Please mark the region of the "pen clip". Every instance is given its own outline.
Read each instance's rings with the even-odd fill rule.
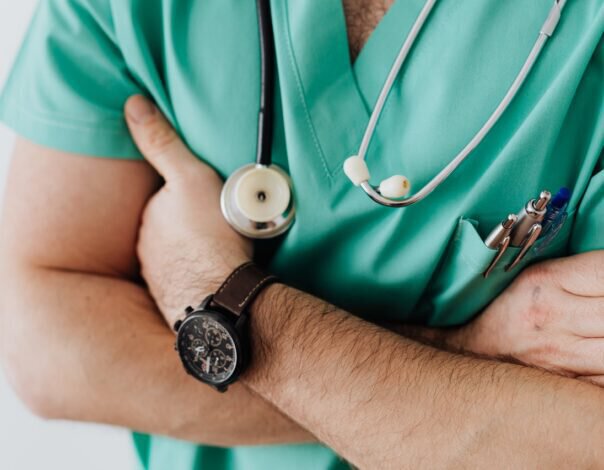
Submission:
[[[497,252],[496,254],[487,268],[483,273],[483,277],[486,279],[490,274],[499,262],[504,254],[507,250],[510,245],[511,238],[508,234],[508,236],[504,238],[497,248]]]
[[[542,229],[542,225],[538,223],[532,226],[523,242],[521,243],[522,248],[510,264],[505,267],[505,271],[508,272],[517,266],[524,257],[529,250],[534,244],[540,236]]]

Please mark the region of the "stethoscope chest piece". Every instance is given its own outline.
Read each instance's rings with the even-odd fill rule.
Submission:
[[[256,164],[250,164],[239,169],[228,178],[221,193],[221,207],[224,217],[235,230],[246,237],[261,239],[273,238],[282,234],[288,230],[294,221],[295,210],[292,192],[292,184],[290,178],[282,169],[275,165],[268,166]]]

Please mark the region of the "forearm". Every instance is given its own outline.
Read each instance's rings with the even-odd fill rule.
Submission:
[[[452,328],[433,328],[415,324],[411,324],[393,323],[390,322],[386,323],[378,323],[378,325],[386,329],[404,337],[426,345],[434,347],[438,349],[455,352],[461,349],[457,344],[456,337],[456,330]]]
[[[593,466],[595,457],[600,463],[604,433],[604,395],[594,387],[519,366],[454,355],[414,342],[356,318],[317,299],[281,285],[269,287],[257,302],[251,316],[256,361],[245,379],[247,384],[353,463],[363,468],[440,467],[477,467],[504,460],[507,466],[516,467]]]
[[[225,396],[195,381],[185,374],[173,349],[174,337],[157,312],[154,304],[145,290],[131,283],[113,278],[34,268],[14,268],[3,278],[2,345],[4,361],[10,371],[18,371],[21,393],[34,403],[43,403],[43,413],[56,418],[107,423],[207,444],[229,446],[311,441],[312,437],[295,423],[242,385],[233,386]]]

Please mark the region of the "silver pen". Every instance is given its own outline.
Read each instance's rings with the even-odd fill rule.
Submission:
[[[491,249],[496,249],[497,251],[491,262],[483,274],[484,278],[487,278],[499,262],[501,258],[511,244],[511,232],[518,219],[517,214],[509,214],[507,218],[502,221],[488,236],[485,241],[486,246]]]
[[[515,247],[523,246],[526,239],[534,224],[539,224],[543,221],[547,211],[547,206],[551,198],[551,193],[545,190],[540,193],[539,199],[531,199],[518,214],[518,220],[514,227],[512,234],[511,245]]]
[[[524,257],[528,251],[534,244],[537,240],[541,234],[542,230],[542,225],[539,223],[537,223],[532,226],[524,240],[520,251],[513,260],[510,264],[505,267],[505,271],[507,272],[515,268],[518,264]]]
[[[547,207],[551,199],[551,193],[545,190],[540,193],[539,198],[529,201],[518,215],[518,222],[515,226],[511,236],[511,245],[517,247],[521,247],[521,249],[511,263],[505,267],[506,273],[516,267],[532,247],[540,236],[543,228],[542,224],[547,212]]]

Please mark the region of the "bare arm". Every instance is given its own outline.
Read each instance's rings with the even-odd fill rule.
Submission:
[[[318,299],[282,285],[275,285],[262,294],[251,313],[255,364],[245,379],[246,383],[353,463],[363,468],[481,468],[500,461],[510,468],[597,468],[604,462],[604,394],[596,387],[529,368],[450,354],[414,342],[361,320]]]
[[[158,187],[158,178],[148,165],[140,162],[114,161],[63,154],[20,141],[17,146],[9,178],[2,225],[1,266],[0,351],[5,370],[22,399],[36,412],[45,417],[109,423],[151,433],[161,434],[214,445],[236,445],[312,441],[310,435],[267,403],[241,385],[234,386],[225,397],[186,376],[173,349],[174,337],[157,312],[156,306],[145,289],[135,283],[138,271],[135,251],[140,215],[147,200]]]

